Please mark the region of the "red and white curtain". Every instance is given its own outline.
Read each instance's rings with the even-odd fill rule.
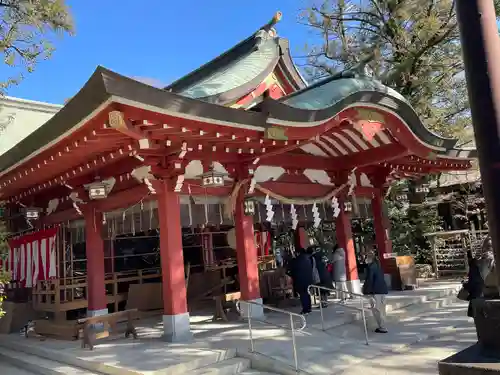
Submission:
[[[57,228],[45,230],[25,235],[9,241],[9,251],[7,260],[3,265],[4,269],[11,272],[12,276],[12,281],[17,282],[23,287],[32,287],[36,284],[38,280],[47,280],[51,278],[57,278],[57,267],[56,244]]]
[[[271,246],[272,244],[271,233],[269,232],[260,232],[256,231],[258,232],[254,232],[255,242],[258,256],[266,256],[270,255]]]

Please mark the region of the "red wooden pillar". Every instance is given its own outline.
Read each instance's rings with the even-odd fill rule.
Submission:
[[[388,236],[387,224],[388,220],[385,216],[383,210],[382,191],[378,188],[372,199],[372,210],[374,223],[375,239],[378,251],[379,258],[383,269],[386,274],[388,270],[387,267],[387,261],[383,254],[388,254],[392,252],[392,243]]]
[[[162,289],[164,313],[163,318],[164,338],[170,342],[186,341],[192,338],[190,327],[190,321],[187,303],[187,294],[185,278],[182,239],[181,216],[179,195],[174,190],[174,184],[169,181],[159,181],[157,185],[158,209],[160,236],[160,248],[162,279]]]
[[[104,252],[104,242],[102,236],[102,213],[98,212],[93,204],[88,204],[84,211],[86,246],[87,268],[87,297],[88,303],[87,316],[96,316],[103,315],[108,313],[107,306],[107,300],[105,288],[105,275]]]
[[[358,275],[357,264],[354,242],[352,236],[351,218],[349,213],[344,211],[344,206],[345,198],[339,196],[339,201],[340,213],[336,220],[336,234],[338,247],[344,248],[345,254],[347,281],[349,291],[356,293],[361,293],[361,287]]]
[[[295,231],[295,245],[296,249],[302,248],[307,249],[310,245],[309,238],[306,229],[303,227],[298,227]]]
[[[260,295],[259,275],[258,266],[258,258],[254,235],[253,221],[253,217],[244,215],[244,205],[245,189],[241,188],[238,194],[235,210],[234,221],[235,228],[237,260],[239,272],[241,299],[244,301],[250,301],[262,304],[262,299]],[[249,311],[252,317],[263,316],[263,307],[252,304],[249,306],[243,302],[241,305],[241,312],[243,316],[248,316]]]

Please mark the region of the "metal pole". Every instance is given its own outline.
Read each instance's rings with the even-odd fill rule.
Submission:
[[[249,334],[251,349],[252,354],[254,351],[254,345],[252,332],[251,317],[251,305],[249,302],[245,302],[247,303],[247,313],[249,330]]]
[[[489,228],[496,261],[500,262],[500,195],[495,190],[500,184],[500,43],[493,0],[456,0],[456,8],[457,18],[460,30],[461,40],[471,113],[479,159],[480,169],[486,203]],[[497,272],[497,285],[500,285],[500,272]]]
[[[324,323],[324,319],[322,303],[321,296],[321,291],[320,287],[317,287],[319,295],[320,295],[320,308],[321,322],[321,326],[323,331],[325,330]]]
[[[369,345],[368,334],[366,318],[365,310],[364,305],[364,299],[362,298],[360,298],[361,307],[363,323],[364,328],[365,338],[366,345]]]
[[[295,370],[298,372],[299,368],[298,364],[298,360],[296,346],[295,330],[294,325],[293,317],[294,316],[290,315],[290,320],[292,336],[293,355],[294,357]]]

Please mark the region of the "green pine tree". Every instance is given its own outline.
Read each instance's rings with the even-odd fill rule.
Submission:
[[[0,51],[3,52],[4,63],[11,67],[15,73],[10,77],[2,79],[0,83],[0,93],[4,91],[8,86],[19,83],[22,79],[25,72],[31,73],[35,68],[38,62],[49,58],[54,50],[54,46],[52,42],[54,36],[60,34],[73,34],[73,22],[67,5],[64,0],[0,0]]]
[[[452,136],[468,141],[473,135],[465,130],[471,126],[470,115],[460,42],[459,30],[456,17],[454,0],[369,0],[365,1],[351,0],[316,0],[311,7],[302,11],[298,21],[311,31],[310,43],[306,47],[306,55],[297,59],[310,79],[315,80],[358,65],[364,66],[379,80],[398,91],[409,100],[428,128],[444,136]],[[500,0],[495,0],[496,5],[500,5]]]
[[[309,79],[316,80],[355,67],[396,90],[408,99],[428,129],[444,136],[458,138],[459,144],[469,142],[473,137],[458,25],[455,10],[455,0],[315,0],[311,6],[300,13],[299,21],[311,32],[305,55],[297,59]],[[395,252],[415,254],[418,261],[429,262],[429,245],[423,233],[436,231],[440,224],[435,209],[422,206],[407,209],[388,197],[388,210],[392,225],[391,236]],[[495,0],[496,9],[500,9],[500,0]]]

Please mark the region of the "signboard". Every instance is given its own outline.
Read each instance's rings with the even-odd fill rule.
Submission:
[[[289,139],[288,138],[285,132],[285,130],[286,129],[278,127],[272,126],[270,127],[265,129],[265,137],[266,139],[277,140],[281,140],[285,141]]]
[[[395,258],[397,257],[397,253],[384,253],[383,256],[384,259],[388,259]]]

